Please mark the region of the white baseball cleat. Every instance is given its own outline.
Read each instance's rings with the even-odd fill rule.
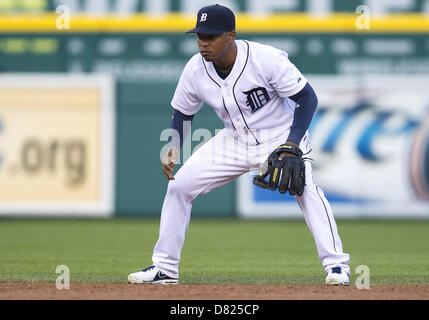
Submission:
[[[153,284],[178,284],[179,282],[177,278],[173,278],[168,276],[164,273],[156,266],[151,266],[147,268],[138,272],[132,273],[128,276],[128,283],[133,284],[146,284],[144,283]]]
[[[341,267],[335,267],[331,269],[330,269],[326,277],[326,285],[342,285],[346,286],[350,285],[350,277],[348,273],[340,268]]]

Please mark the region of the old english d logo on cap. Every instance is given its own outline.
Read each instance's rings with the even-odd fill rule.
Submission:
[[[219,34],[230,31],[235,30],[235,14],[228,8],[217,4],[215,5],[207,6],[202,8],[198,11],[197,18],[196,27],[186,32],[187,33],[215,34]]]

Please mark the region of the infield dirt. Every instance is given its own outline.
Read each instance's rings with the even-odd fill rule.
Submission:
[[[55,284],[49,283],[0,283],[0,300],[7,300],[429,300],[429,286],[373,286],[368,289],[358,289],[354,286],[346,287],[309,286],[273,286],[229,285],[190,285],[186,284],[172,285],[149,285],[113,284],[70,284],[70,289],[57,290]]]

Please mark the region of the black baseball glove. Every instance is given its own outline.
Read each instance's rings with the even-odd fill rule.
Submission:
[[[299,147],[286,143],[281,145],[269,155],[258,175],[253,178],[253,183],[257,186],[275,191],[278,187],[279,193],[284,193],[289,192],[290,195],[294,196],[296,195],[301,196],[304,190],[305,184],[305,166],[302,152]],[[269,177],[268,181],[264,180],[267,176]],[[279,157],[282,153],[283,155]]]

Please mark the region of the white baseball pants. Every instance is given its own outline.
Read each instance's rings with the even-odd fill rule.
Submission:
[[[190,220],[193,200],[197,197],[228,183],[242,174],[260,167],[272,151],[286,141],[289,131],[272,139],[260,139],[267,142],[256,145],[250,134],[241,134],[229,129],[223,129],[194,153],[175,174],[175,179],[169,182],[161,213],[159,238],[155,246],[152,259],[154,264],[170,277],[179,278],[178,269],[181,251]],[[314,184],[310,162],[306,160],[306,185],[303,195],[295,197],[300,207],[307,225],[315,241],[319,258],[326,271],[333,267],[341,267],[350,272],[348,264],[350,255],[343,253],[342,245],[331,208],[321,189]],[[304,154],[310,151],[310,143],[307,134],[302,140],[300,147]]]

